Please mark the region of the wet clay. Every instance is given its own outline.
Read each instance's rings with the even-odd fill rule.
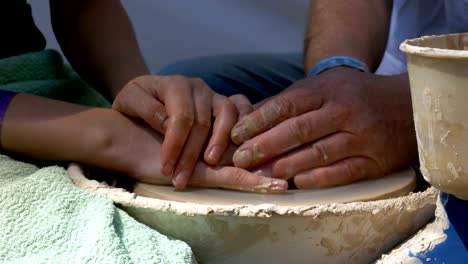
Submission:
[[[411,192],[414,188],[416,184],[416,177],[413,169],[407,169],[382,178],[372,180],[357,182],[353,184],[331,188],[311,190],[289,190],[288,192],[276,195],[252,193],[242,193],[234,191],[213,189],[190,189],[186,191],[175,191],[173,187],[139,183],[135,185],[134,193],[140,196],[164,200],[182,202],[188,202],[197,204],[216,205],[231,205],[236,204],[252,206],[263,204],[273,204],[279,206],[299,206],[323,204],[351,202],[356,201],[365,201],[404,196]]]
[[[256,264],[265,263],[351,263],[370,263],[395,247],[433,219],[436,199],[439,192],[432,188],[420,193],[411,193],[402,197],[366,202],[333,203],[329,197],[328,203],[310,202],[306,204],[280,205],[272,202],[282,203],[274,197],[283,195],[265,195],[250,203],[229,203],[212,196],[209,201],[203,202],[203,196],[200,203],[177,201],[172,198],[148,198],[87,179],[82,173],[79,166],[74,165],[69,168],[69,177],[81,188],[105,195],[111,199],[139,221],[169,236],[183,240],[190,245],[201,263],[251,263],[254,259]],[[231,195],[242,195],[238,192]]]
[[[462,199],[468,199],[468,142],[468,105],[466,101],[468,97],[468,33],[437,36],[423,37],[406,41],[399,47],[406,53],[408,61],[408,70],[410,82],[414,116],[421,170],[424,177],[431,185],[442,191],[452,194]]]

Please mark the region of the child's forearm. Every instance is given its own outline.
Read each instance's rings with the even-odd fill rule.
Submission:
[[[13,153],[22,155],[33,158],[47,160],[69,160],[80,161],[91,158],[93,154],[99,145],[105,144],[105,135],[100,127],[99,120],[99,116],[110,110],[104,109],[90,108],[82,106],[54,100],[23,94],[18,94],[12,100],[9,105],[4,117],[1,133],[1,140],[4,153]]]
[[[143,182],[161,184],[170,182],[170,178],[161,175],[160,154],[162,136],[158,134],[152,129],[143,125],[137,121],[129,119],[113,109],[90,108],[82,106],[19,93],[11,101],[6,111],[1,132],[1,140],[4,152],[8,154],[17,154],[36,159],[66,161],[73,161],[98,167],[122,172]],[[238,190],[251,191],[264,191],[269,188],[273,191],[283,191],[287,189],[287,183],[283,180],[262,177],[241,169],[227,166],[232,163],[232,154],[237,146],[231,145],[221,161],[222,166],[212,167],[208,166],[201,161],[198,164],[190,184],[205,187],[219,187]]]

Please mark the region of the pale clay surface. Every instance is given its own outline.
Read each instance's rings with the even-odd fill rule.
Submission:
[[[256,263],[309,263],[312,258],[317,263],[368,263],[377,259],[413,234],[434,218],[435,200],[439,192],[432,188],[421,193],[413,193],[403,197],[367,202],[361,202],[288,206],[284,206],[267,203],[261,203],[253,205],[221,205],[197,204],[142,197],[124,190],[111,187],[85,178],[78,166],[74,165],[69,168],[69,176],[78,186],[107,196],[119,204],[133,217],[167,235],[186,241],[193,249],[199,261],[203,263],[247,263],[254,258]]]
[[[468,104],[466,100],[468,93],[467,85],[468,81],[468,33],[439,36],[424,37],[412,40],[405,41],[400,48],[407,53],[409,74],[419,155],[422,173],[427,181],[439,190],[450,193],[462,199],[468,199],[468,154]]]
[[[316,205],[321,204],[340,203],[358,201],[366,201],[403,196],[414,190],[416,183],[416,176],[413,169],[408,169],[393,174],[389,177],[385,177],[368,181],[357,182],[353,184],[331,188],[312,190],[295,190],[276,195],[252,193],[241,193],[236,191],[232,191],[216,189],[190,189],[190,191],[174,191],[174,187],[139,183],[135,186],[134,193],[140,196],[164,200],[195,203],[197,206],[203,204],[211,206],[216,205],[226,205],[230,206],[234,204],[254,206],[265,204],[273,204],[277,207],[284,206],[291,208],[295,206]]]

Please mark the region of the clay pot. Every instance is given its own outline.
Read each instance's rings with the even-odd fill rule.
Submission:
[[[408,67],[414,116],[421,169],[424,178],[433,186],[440,190],[454,195],[462,199],[468,199],[468,70],[468,33],[425,37],[405,41],[399,48],[407,54]]]
[[[217,190],[204,190],[196,189],[185,192],[175,192],[172,187],[140,184],[134,190],[138,193],[159,198],[148,198],[87,179],[78,166],[70,166],[69,171],[70,177],[79,187],[106,195],[136,219],[166,235],[185,241],[191,246],[200,263],[338,263],[370,263],[409,237],[426,224],[433,219],[436,199],[438,192],[432,188],[420,193],[409,193],[414,186],[414,172],[410,171],[401,172],[384,178],[325,190],[305,191],[294,190],[285,195],[272,195],[250,194]],[[397,197],[375,201],[361,202],[370,199],[380,199],[384,197]],[[342,204],[338,201],[356,201]]]

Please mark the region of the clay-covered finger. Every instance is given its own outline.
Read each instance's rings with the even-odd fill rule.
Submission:
[[[205,152],[204,158],[207,163],[211,165],[214,165],[218,163],[226,149],[230,143],[230,131],[237,121],[238,112],[235,105],[229,100],[225,96],[215,95],[213,99],[213,114],[215,118],[211,137],[208,145]]]
[[[340,160],[360,154],[362,144],[358,144],[356,136],[346,132],[339,132],[323,138],[299,148],[276,159],[271,166],[271,175],[276,178],[289,179],[302,172],[308,170],[315,168],[328,166]]]
[[[295,185],[300,189],[323,188],[341,185],[349,184],[356,181],[382,176],[383,175],[377,164],[374,160],[364,157],[353,157],[351,158],[345,159],[329,166],[317,168],[299,174],[294,177]]]
[[[191,86],[186,78],[177,76],[173,77],[164,77],[160,79],[160,94],[165,103],[166,111],[169,116],[164,140],[161,149],[161,157],[162,173],[167,176],[172,176],[176,165],[181,155],[189,136],[196,117],[195,116],[195,108],[194,97]]]
[[[248,169],[258,166],[273,158],[290,151],[300,146],[317,140],[338,131],[339,125],[336,121],[331,119],[328,111],[322,109],[314,111],[286,120],[273,128],[257,136],[241,145],[234,155],[233,160],[236,167]]]
[[[253,105],[252,105],[247,97],[241,94],[236,94],[238,95],[233,95],[229,97],[229,99],[235,106],[236,107],[239,114],[238,115],[238,120],[242,119],[245,116],[253,111]]]
[[[320,96],[313,97],[309,94],[305,94],[303,90],[295,89],[283,94],[278,95],[267,101],[255,111],[247,115],[236,124],[231,133],[231,137],[234,143],[240,144],[273,127],[285,120],[302,114],[306,112],[318,109],[322,104],[322,100]]]
[[[265,193],[282,193],[288,190],[288,184],[286,180],[276,179],[260,176],[239,168],[224,166],[226,167],[210,167],[205,164],[199,163],[193,176],[190,181],[190,185],[211,188],[221,188],[248,192]]]
[[[160,133],[164,134],[166,129],[165,125],[168,117],[165,106],[155,97],[141,86],[138,82],[132,81],[124,87],[120,93],[118,94],[113,103],[112,108],[130,117],[143,119],[147,124]]]
[[[193,92],[195,107],[195,119],[191,130],[177,164],[174,173],[174,184],[177,188],[181,189],[185,188],[202,151],[210,131],[211,125],[212,107],[213,93],[202,80],[192,80],[191,84],[193,87]]]

